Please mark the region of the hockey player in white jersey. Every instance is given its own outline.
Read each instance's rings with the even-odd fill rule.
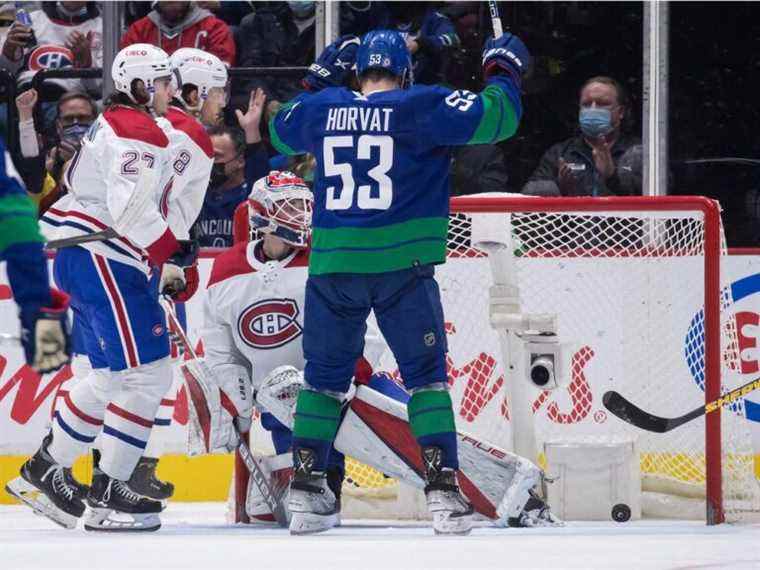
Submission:
[[[156,120],[169,139],[173,176],[171,187],[164,195],[165,202],[161,206],[166,209],[166,221],[176,237],[183,240],[190,239],[190,230],[198,216],[207,190],[214,157],[211,139],[197,117],[206,113],[213,115],[218,113],[219,104],[225,100],[228,77],[226,66],[219,58],[200,49],[182,48],[172,54],[171,59],[174,96],[165,114]],[[172,387],[161,401],[148,444],[129,481],[130,488],[142,495],[155,500],[166,500],[173,494],[173,485],[157,478],[156,469],[171,422],[177,390],[181,382],[180,373],[175,365]],[[198,289],[198,273],[195,265],[187,270],[185,290],[177,293],[173,301],[180,303],[188,301]],[[179,304],[175,310],[184,321],[184,308]],[[172,348],[172,356],[177,356],[176,349]]]
[[[276,488],[283,484],[283,473],[293,465],[288,452],[296,398],[303,384],[304,354],[300,343],[308,251],[302,248],[308,243],[311,198],[290,173],[274,173],[257,182],[246,207],[250,213],[250,229],[264,239],[239,243],[216,259],[209,281],[202,332],[206,362],[224,395],[217,409],[213,409],[208,449],[195,442],[190,451],[208,451],[218,448],[234,449],[237,438],[232,421],[245,433],[255,404],[262,413],[262,426],[271,432],[277,456],[265,458]],[[356,364],[355,379],[359,387],[348,405],[331,457],[327,480],[331,490],[339,499],[342,476],[342,452],[412,485],[423,487],[422,468],[405,413],[408,394],[385,374],[372,374],[372,369],[387,348],[374,327],[369,327],[363,358]],[[467,482],[466,490],[477,510],[501,526],[544,526],[560,524],[532,488],[540,481],[541,471],[531,462],[461,433],[463,476]],[[298,501],[291,498],[291,531],[312,532],[334,525],[339,518],[340,500],[329,521],[313,519],[299,511]],[[275,519],[252,478],[248,486],[246,512],[252,521],[271,521]],[[191,425],[190,432],[201,432],[204,428]],[[220,398],[208,397],[209,402],[219,402]]]
[[[64,404],[55,415],[52,429],[35,455],[21,467],[21,477],[12,482],[14,494],[63,526],[73,528],[86,506],[62,473],[100,435],[102,456],[85,502],[90,508],[84,524],[87,530],[157,530],[162,503],[137,496],[126,483],[145,448],[159,403],[172,381],[165,316],[147,279],[152,267],[161,269],[161,290],[183,291],[188,270],[195,262],[197,250],[190,241],[178,240],[167,223],[165,206],[174,169],[168,139],[150,113],[165,114],[172,94],[170,61],[164,51],[149,44],[134,44],[118,52],[111,70],[116,92],[106,110],[91,127],[64,177],[70,192],[46,212],[42,222],[53,228],[56,239],[84,236],[111,229],[117,237],[59,249],[54,266],[56,284],[71,296],[76,325],[80,330],[93,371],[64,397]]]

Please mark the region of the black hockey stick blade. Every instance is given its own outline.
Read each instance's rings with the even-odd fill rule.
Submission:
[[[628,400],[619,393],[615,391],[607,391],[603,397],[603,404],[610,412],[620,419],[628,423],[645,430],[660,433],[668,432],[668,419],[653,415],[643,410]]]
[[[673,418],[665,418],[648,413],[638,407],[616,391],[607,391],[603,397],[603,404],[609,411],[622,420],[643,430],[659,433],[664,433],[676,428],[694,419],[717,410],[728,404],[732,403],[753,391],[760,388],[760,377],[753,380],[726,393],[719,398],[700,406],[684,415]]]

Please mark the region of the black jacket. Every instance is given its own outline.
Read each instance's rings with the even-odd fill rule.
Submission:
[[[257,8],[256,12],[245,17],[242,21],[236,37],[237,43],[237,61],[239,67],[276,67],[307,66],[314,61],[314,23],[300,33],[287,2],[268,2]],[[266,92],[268,100],[287,101],[302,91],[300,82],[304,74],[300,73],[292,77],[276,76],[261,76],[239,82],[235,89],[236,94],[244,98],[246,105],[250,91],[261,86]]]
[[[569,195],[582,196],[637,195],[642,193],[642,146],[638,140],[624,135],[619,138],[610,151],[616,167],[615,173],[605,182],[601,180],[594,163],[591,147],[587,144],[582,136],[580,135],[554,145],[545,152],[535,170],[522,190],[523,194],[546,196],[562,196],[558,182],[559,159],[578,165],[575,192]]]
[[[453,162],[451,170],[451,187],[450,192],[451,196],[476,194],[487,192],[507,192],[508,177],[501,148],[495,145],[468,145],[459,147],[454,151]]]

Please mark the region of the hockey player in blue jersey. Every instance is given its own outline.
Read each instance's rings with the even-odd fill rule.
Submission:
[[[4,144],[0,140],[0,228],[0,261],[6,261],[8,278],[19,310],[22,331],[21,338],[27,363],[40,373],[51,372],[67,363],[70,355],[67,313],[70,298],[65,293],[50,288],[46,258],[43,251],[43,240],[39,231],[35,206],[26,194]]]
[[[433,265],[445,262],[449,207],[448,172],[452,145],[495,143],[515,134],[521,114],[520,81],[531,57],[520,39],[510,34],[488,40],[482,57],[486,87],[480,94],[436,86],[416,86],[405,89],[410,70],[410,56],[401,34],[385,29],[368,33],[360,43],[357,38],[342,38],[325,50],[304,81],[311,90],[285,105],[269,123],[274,147],[286,154],[311,153],[316,156],[312,250],[306,291],[303,340],[306,388],[298,394],[293,432],[294,474],[289,496],[292,533],[319,532],[335,525],[339,508],[325,478],[327,459],[340,420],[341,403],[349,386],[354,363],[362,353],[367,316],[373,309],[381,330],[394,354],[406,386],[412,394],[408,404],[410,427],[421,449],[421,461],[413,467],[427,480],[425,491],[436,534],[465,534],[470,531],[472,508],[460,492],[457,482],[458,458],[454,419],[445,366],[446,343],[443,313]],[[361,92],[339,87],[355,62]]]

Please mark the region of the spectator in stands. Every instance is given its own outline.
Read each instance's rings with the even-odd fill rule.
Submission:
[[[238,34],[239,46],[238,62],[241,67],[272,67],[305,66],[314,61],[315,33],[315,2],[267,2],[256,7],[256,12],[245,17],[241,23]],[[254,88],[263,87],[270,101],[288,101],[301,91],[300,74],[296,77],[256,77],[240,83],[240,88],[235,93],[242,93],[245,98]]]
[[[504,154],[498,145],[472,145],[455,148],[451,170],[451,187],[450,192],[452,196],[490,192],[507,192],[508,177],[504,159]]]
[[[135,43],[148,43],[160,47],[170,55],[180,47],[192,47],[204,50],[217,56],[229,66],[234,66],[236,62],[236,51],[232,32],[224,21],[217,18],[210,12],[190,2],[157,1],[154,9],[146,16],[134,22],[121,38],[120,49]]]
[[[6,41],[12,29],[14,30],[14,37],[18,35],[18,24],[14,29],[16,8],[14,2],[4,2],[0,4],[0,45],[3,46],[3,50],[0,54],[0,67],[7,68],[8,66],[4,61],[6,49],[10,53],[14,53],[13,48],[21,48],[25,47],[27,34],[23,32],[24,40],[12,39],[7,48],[5,46]]]
[[[445,59],[449,49],[459,46],[460,41],[452,22],[429,2],[384,2],[385,10],[378,18],[373,27],[398,30],[405,38],[413,61],[414,83],[429,84],[439,83],[444,80]]]
[[[202,247],[230,247],[233,243],[233,216],[238,205],[246,200],[255,181],[268,174],[269,169],[267,149],[261,138],[260,123],[266,100],[264,90],[258,89],[251,93],[246,113],[239,110],[235,112],[241,129],[222,126],[214,126],[208,130],[214,150],[214,160],[209,187],[200,213],[194,227],[193,234]]]
[[[207,9],[218,18],[224,21],[232,29],[240,25],[242,19],[253,11],[253,2],[249,1],[240,1],[200,0],[196,4],[201,8]]]
[[[102,19],[96,2],[73,1],[42,2],[42,8],[30,13],[32,24],[31,30],[16,23],[12,27],[2,49],[1,66],[18,75],[19,86],[27,85],[38,71],[46,69],[101,67],[103,59],[102,46]],[[87,91],[98,98],[101,85],[100,79],[51,79],[45,83],[45,92],[38,94],[42,100],[54,100],[67,91]]]
[[[33,110],[39,96],[33,88],[19,95],[16,99],[16,103],[19,115],[19,136],[22,159],[18,165],[29,192],[38,204],[41,212],[61,196],[64,191],[61,181],[65,166],[81,146],[81,140],[97,116],[98,110],[94,101],[85,92],[73,91],[65,93],[57,102],[56,137],[41,149],[41,138],[35,130],[33,115]]]
[[[627,95],[623,87],[614,79],[604,76],[597,76],[586,81],[580,91],[579,127],[581,132],[574,137],[554,145],[547,150],[522,190],[524,194],[547,196],[595,196],[640,194],[642,187],[642,148],[639,140],[626,132],[630,123],[630,109]]]

